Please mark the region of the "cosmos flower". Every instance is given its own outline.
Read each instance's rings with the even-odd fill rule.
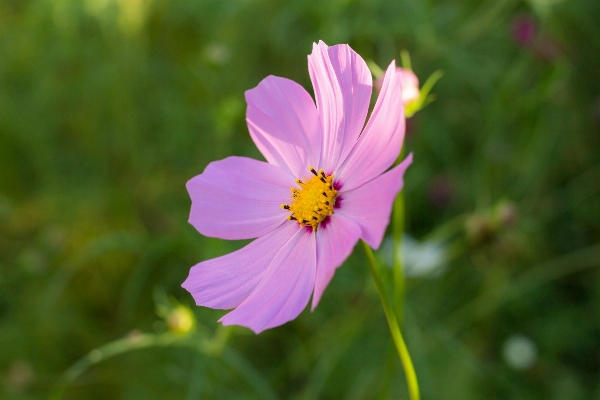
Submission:
[[[257,333],[295,319],[307,305],[312,295],[312,310],[316,307],[335,271],[350,254],[359,237],[376,249],[380,245],[390,218],[393,200],[403,185],[403,174],[412,161],[411,155],[394,168],[385,172],[399,156],[405,130],[400,77],[393,61],[387,69],[380,93],[369,120],[365,126],[372,90],[371,74],[362,58],[346,45],[328,46],[319,41],[307,59],[317,104],[300,84],[284,78],[269,76],[245,94],[248,105],[246,117],[251,137],[267,162],[241,157],[231,157],[210,163],[202,173],[186,183],[192,202],[189,222],[203,235],[232,240],[258,238],[238,251],[193,266],[182,286],[191,293],[198,305],[219,309],[234,309],[219,320],[225,325],[243,325]]]

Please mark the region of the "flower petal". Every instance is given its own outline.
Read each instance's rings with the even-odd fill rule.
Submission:
[[[257,333],[270,328],[278,326],[297,317],[307,305],[314,287],[316,266],[315,234],[304,229],[298,229],[295,235],[283,245],[279,244],[274,244],[279,250],[265,272],[262,280],[253,292],[235,309],[220,319],[224,326],[235,324],[245,326]]]
[[[400,153],[405,130],[404,108],[402,102],[402,93],[400,76],[396,70],[394,60],[387,69],[381,91],[371,116],[360,138],[350,153],[336,173],[336,179],[342,181],[346,190],[355,188],[379,175],[392,165]]]
[[[241,249],[229,254],[213,259],[202,262],[191,268],[189,275],[181,286],[191,293],[197,305],[220,309],[230,309],[238,306],[254,290],[261,280],[268,266],[279,250],[298,230],[298,224],[290,222],[286,222],[272,232],[255,240]]]
[[[334,275],[335,271],[351,253],[361,234],[361,229],[354,221],[338,213],[330,217],[329,223],[318,228],[316,236],[317,256],[317,267],[314,291],[312,302],[311,311],[315,309],[325,289]]]
[[[359,187],[349,191],[339,193],[343,198],[343,202],[336,214],[340,213],[354,220],[360,227],[362,231],[361,237],[373,248],[376,249],[380,246],[386,228],[389,223],[390,216],[394,199],[403,186],[403,176],[407,168],[412,162],[412,152],[398,166],[376,178]]]
[[[364,125],[370,101],[372,88],[372,79],[371,74],[364,60],[347,45],[338,45],[329,47],[321,41],[317,44],[313,44],[313,52],[308,57],[310,75],[313,86],[323,134],[323,142],[320,167],[328,173],[335,171],[340,163],[344,160],[358,139]]]
[[[186,186],[192,200],[189,221],[202,235],[232,240],[253,238],[265,235],[279,226],[286,218],[288,213],[280,208],[281,204],[289,202],[290,196],[290,188],[294,186],[294,181],[290,176],[277,167],[267,163],[244,157],[231,157],[209,164],[203,173],[191,179]]]
[[[317,166],[321,150],[319,121],[314,101],[305,89],[294,81],[279,77],[269,76],[260,82],[256,88],[246,91],[245,96],[248,105],[246,117],[251,137],[256,145],[268,162],[287,171],[296,179],[307,173],[306,168],[311,165]]]

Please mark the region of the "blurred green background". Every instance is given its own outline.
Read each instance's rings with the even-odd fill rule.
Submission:
[[[305,310],[297,320],[257,336],[243,328],[222,329],[216,321],[225,312],[191,307],[198,323],[191,333],[181,334],[193,298],[179,286],[194,263],[232,251],[245,243],[203,238],[187,222],[190,203],[184,184],[212,161],[234,154],[262,158],[246,132],[244,92],[269,74],[292,78],[312,93],[306,60],[313,42],[348,43],[360,54],[384,67],[405,48],[422,83],[437,68],[446,73],[433,90],[436,100],[409,121],[406,146],[416,159],[406,176],[408,282],[404,326],[425,399],[600,399],[600,25],[598,0],[334,0],[330,1],[222,0],[0,0],[0,399],[86,399],[407,399],[405,381],[364,256],[359,248],[337,273],[315,312]]]

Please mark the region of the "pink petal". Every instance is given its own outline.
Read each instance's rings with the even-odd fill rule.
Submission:
[[[389,222],[394,199],[403,186],[403,176],[407,168],[412,162],[412,152],[398,166],[376,178],[359,187],[349,191],[340,193],[343,199],[340,209],[336,211],[336,214],[342,214],[354,220],[360,227],[362,231],[361,237],[373,248],[377,249],[380,245]]]
[[[308,56],[309,70],[314,90],[320,120],[323,133],[323,142],[320,167],[328,173],[333,172],[346,157],[358,139],[364,125],[370,101],[372,86],[371,74],[364,60],[347,45],[340,45],[329,47],[320,40],[319,44],[313,44],[313,53]]]
[[[213,259],[202,262],[191,268],[189,275],[181,286],[191,293],[197,305],[220,309],[230,309],[238,306],[254,290],[261,280],[269,264],[278,252],[280,247],[285,245],[298,231],[298,224],[287,221],[278,228],[272,232],[255,240],[241,249],[229,254]]]
[[[325,289],[334,275],[335,271],[351,253],[361,234],[361,229],[354,221],[338,213],[330,217],[329,223],[318,228],[316,237],[317,245],[317,267],[314,291],[311,310],[315,309]]]
[[[386,72],[381,91],[369,121],[356,145],[336,173],[336,179],[342,181],[346,190],[350,190],[357,187],[381,174],[394,163],[400,152],[404,136],[405,126],[404,110],[402,102],[402,93],[400,77],[395,68],[395,62],[392,62]]]
[[[295,179],[307,174],[307,166],[318,166],[320,154],[320,126],[315,105],[311,97],[303,87],[288,79],[273,76],[269,76],[260,82],[256,88],[246,91],[245,95],[248,105],[246,117],[251,137],[268,162],[289,172]]]
[[[295,235],[284,244],[278,243],[272,243],[279,250],[265,272],[262,280],[256,288],[237,308],[220,319],[224,326],[234,324],[248,327],[257,333],[267,329],[281,325],[297,317],[307,305],[314,287],[316,264],[316,255],[315,234],[304,229],[298,229]]]
[[[244,157],[230,157],[209,164],[203,173],[191,179],[186,185],[192,201],[189,221],[202,235],[232,240],[253,238],[265,235],[281,225],[289,213],[279,207],[284,203],[289,203],[290,189],[295,183],[289,175],[277,167],[267,163]]]

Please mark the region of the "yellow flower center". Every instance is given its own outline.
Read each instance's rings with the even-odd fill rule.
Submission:
[[[297,179],[296,182],[301,188],[291,188],[292,196],[292,200],[290,204],[282,204],[281,207],[293,213],[286,218],[289,220],[297,220],[301,227],[310,226],[315,231],[320,223],[330,215],[334,213],[335,198],[337,194],[337,190],[333,188],[333,175],[326,175],[323,170],[316,171],[312,166],[308,168],[314,176],[303,180]]]

